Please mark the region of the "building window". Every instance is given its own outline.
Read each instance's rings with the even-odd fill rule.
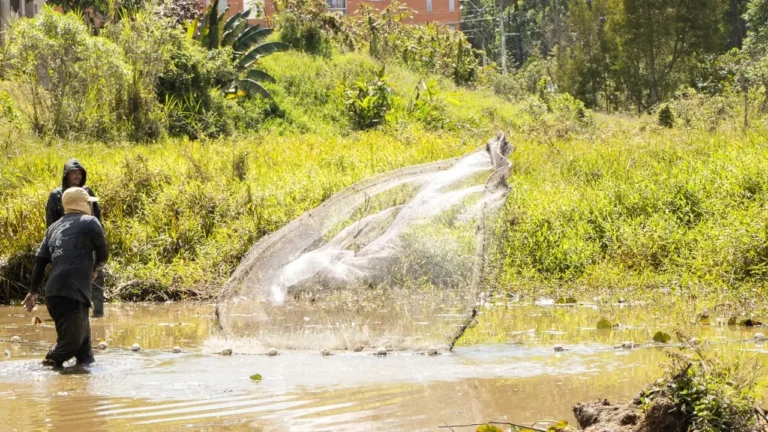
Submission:
[[[327,3],[329,11],[334,12],[339,12],[343,14],[346,14],[346,6],[347,8],[346,0],[327,0]]]
[[[426,10],[429,12],[433,11],[432,10],[432,0],[426,0]]]
[[[455,1],[456,0],[449,0],[449,11],[453,12],[455,9],[455,5],[454,7]]]

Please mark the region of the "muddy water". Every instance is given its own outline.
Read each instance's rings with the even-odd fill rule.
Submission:
[[[196,304],[131,305],[109,305],[106,318],[92,322],[94,343],[103,337],[111,348],[97,354],[97,363],[85,374],[54,372],[37,364],[56,335],[44,307],[28,315],[19,307],[0,307],[0,349],[4,352],[0,366],[0,430],[47,430],[83,432],[93,430],[313,430],[439,430],[437,426],[476,423],[492,420],[528,423],[544,419],[572,419],[570,408],[574,402],[600,397],[630,399],[645,384],[659,377],[667,348],[651,346],[647,341],[658,328],[669,332],[685,323],[685,312],[678,317],[667,309],[655,314],[642,307],[573,307],[500,305],[484,310],[460,347],[452,353],[432,357],[411,352],[397,352],[382,358],[363,353],[338,352],[329,358],[309,351],[282,352],[278,357],[238,354],[223,356],[214,353],[229,342],[211,338],[213,306]],[[750,341],[755,329],[714,325],[686,325],[686,331],[718,351],[729,353],[740,351],[764,356],[763,346]],[[596,319],[607,317],[617,325],[613,330],[594,330]],[[645,345],[631,350],[616,349],[612,346],[626,340]],[[126,348],[138,342],[144,350],[135,354]],[[14,334],[23,338],[21,345],[9,342]],[[259,373],[264,379],[253,383],[248,376]],[[169,352],[175,344],[184,350],[179,355]],[[554,344],[564,345],[565,352],[553,352]],[[43,320],[43,325],[32,324],[35,314]]]

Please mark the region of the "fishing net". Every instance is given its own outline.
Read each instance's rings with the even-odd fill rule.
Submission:
[[[470,324],[484,266],[487,240],[486,231],[508,191],[507,179],[511,166],[507,156],[514,150],[502,132],[484,148],[463,157],[392,171],[355,184],[255,244],[232,275],[219,295],[216,312],[224,337],[248,338],[255,347],[273,347],[289,349],[337,349],[358,351],[370,348],[404,349],[451,348],[458,334]]]

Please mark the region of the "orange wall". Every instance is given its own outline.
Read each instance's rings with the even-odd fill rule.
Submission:
[[[413,16],[413,22],[417,23],[438,22],[445,24],[458,24],[460,19],[459,4],[459,0],[454,0],[454,10],[450,12],[450,0],[432,0],[432,10],[427,12],[427,0],[403,0],[402,2],[415,12]],[[390,0],[382,0],[378,1],[374,0],[347,0],[347,13],[355,13],[362,4],[367,3],[381,10],[390,4]]]
[[[459,0],[454,0],[454,10],[450,11],[450,0],[432,0],[432,12],[427,11],[427,0],[403,0],[401,1],[411,9],[415,11],[413,21],[415,23],[439,22],[445,24],[453,24],[457,29],[460,19],[459,4]],[[363,3],[367,3],[381,10],[390,5],[390,0],[347,0],[347,14],[355,13]],[[229,15],[233,14],[242,10],[244,0],[229,0],[230,10]],[[265,0],[265,6],[267,18],[273,16],[275,11],[273,0]]]

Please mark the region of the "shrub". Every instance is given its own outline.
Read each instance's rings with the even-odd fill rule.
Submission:
[[[189,21],[193,21],[202,17],[203,11],[205,4],[204,0],[167,0],[159,7],[158,11],[160,15],[171,20],[180,26],[183,25]]]
[[[9,45],[7,51],[11,78],[21,84],[31,108],[23,111],[36,133],[60,136],[78,135],[110,139],[121,135],[122,129],[120,112],[126,102],[126,88],[130,78],[130,68],[118,46],[105,38],[93,37],[76,14],[60,14],[47,6],[35,19],[15,21],[10,30]]]
[[[757,361],[737,361],[727,364],[708,357],[697,349],[695,354],[670,354],[672,361],[664,378],[642,392],[636,400],[644,410],[650,412],[657,404],[667,405],[671,403],[673,409],[668,409],[666,421],[676,430],[683,430],[707,432],[722,431],[745,431],[758,430],[758,417],[755,410],[757,379],[759,374],[760,366]],[[648,424],[650,430],[666,430],[672,428],[662,428],[660,424]]]
[[[438,92],[436,80],[427,81],[421,80],[415,90],[415,95],[409,102],[406,111],[408,116],[422,123],[428,128],[434,130],[442,129],[450,123],[447,115],[445,102],[440,99],[437,95]]]
[[[671,128],[674,126],[674,115],[671,110],[669,106],[665,104],[658,112],[658,124],[664,127]]]
[[[478,71],[478,84],[492,89],[497,95],[502,96],[511,100],[520,100],[537,93],[543,88],[540,87],[543,79],[545,84],[549,78],[549,70],[555,68],[555,63],[553,59],[546,60],[538,56],[533,56],[519,69],[511,73],[505,74],[500,73],[495,66],[488,66],[483,68]]]
[[[119,46],[129,67],[129,80],[126,85],[126,101],[121,113],[123,119],[130,124],[130,140],[137,142],[156,140],[166,131],[166,121],[157,98],[156,90],[161,74],[171,65],[171,54],[174,44],[178,45],[183,36],[179,29],[174,28],[171,21],[149,11],[140,11],[130,19],[125,19],[105,26],[101,34]]]
[[[346,101],[346,105],[353,125],[358,129],[368,129],[385,123],[387,114],[392,106],[392,92],[386,82],[384,75],[384,67],[375,72],[371,81],[365,81],[359,80],[354,83],[351,88],[345,91]]]
[[[342,34],[340,19],[334,14],[329,13],[325,0],[278,0],[277,5],[278,14],[275,19],[275,27],[278,32],[280,41],[285,42],[295,49],[314,54],[329,56],[332,51],[332,39]]]
[[[175,136],[184,135],[194,139],[206,136],[217,136],[230,132],[232,127],[228,120],[229,112],[227,108],[229,103],[224,101],[220,89],[233,80],[237,74],[230,60],[231,54],[229,49],[206,50],[196,42],[177,37],[172,40],[169,67],[158,76],[157,91],[158,98],[163,104],[168,117],[168,129],[170,134]],[[214,119],[221,116],[219,120]]]
[[[0,143],[7,153],[9,146],[12,142],[14,137],[18,131],[20,124],[19,112],[9,95],[5,90],[0,93],[0,124],[6,132],[5,136],[0,136]]]
[[[466,84],[474,81],[477,75],[478,63],[474,51],[463,33],[456,31],[445,25],[434,23],[423,25],[410,25],[405,22],[412,17],[413,11],[397,1],[393,1],[381,11],[364,4],[356,15],[349,15],[344,18],[346,30],[354,38],[354,45],[358,48],[366,48],[372,56],[381,60],[392,60],[400,62],[414,70],[425,73],[435,73],[451,78],[458,84]]]

